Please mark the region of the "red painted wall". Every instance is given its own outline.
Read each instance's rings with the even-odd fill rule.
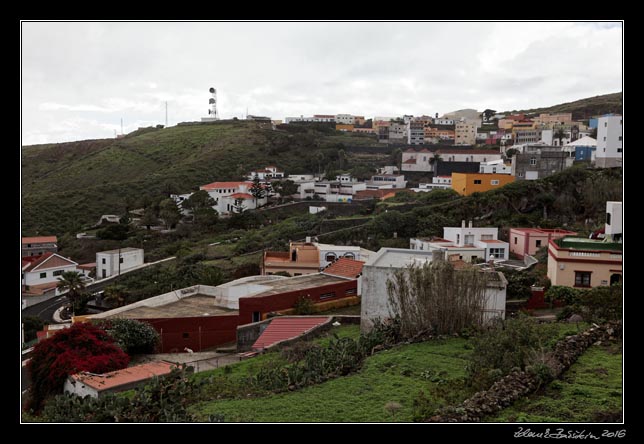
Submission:
[[[263,319],[267,313],[285,309],[292,308],[295,304],[302,296],[310,298],[314,303],[330,301],[340,299],[349,296],[355,296],[357,293],[357,280],[352,280],[323,286],[259,297],[248,297],[239,299],[240,324],[252,323],[252,312],[260,312]],[[320,299],[321,294],[335,292],[336,296],[332,298]],[[350,294],[346,294],[346,290],[356,290]]]
[[[189,348],[196,352],[208,348],[236,341],[236,327],[240,324],[238,315],[217,315],[213,316],[174,318],[140,319],[151,324],[161,336],[161,353],[184,352],[185,347]]]
[[[196,317],[142,319],[138,320],[150,323],[161,336],[161,353],[184,352],[184,348],[189,348],[196,352],[208,348],[236,341],[236,326],[253,322],[252,317],[253,312],[260,312],[263,317],[270,312],[292,308],[301,296],[307,296],[315,302],[330,301],[357,295],[357,279],[324,286],[260,297],[246,297],[239,300],[239,315],[219,315]],[[320,300],[321,294],[336,292],[336,297]],[[353,293],[347,295],[345,291],[355,289]]]

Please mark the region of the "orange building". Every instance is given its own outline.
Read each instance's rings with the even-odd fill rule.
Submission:
[[[465,196],[470,195],[475,192],[483,192],[499,188],[509,183],[514,182],[515,177],[507,174],[495,174],[473,173],[452,173],[452,188],[458,193]]]
[[[334,128],[338,131],[351,132],[354,130],[354,125],[350,124],[336,124],[336,128]]]

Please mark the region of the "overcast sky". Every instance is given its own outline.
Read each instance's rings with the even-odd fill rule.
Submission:
[[[242,117],[247,113],[281,119],[287,116],[347,113],[370,117],[444,113],[465,108],[505,110],[546,106],[622,90],[622,23],[433,23],[53,23],[23,22],[22,27],[22,133],[24,145],[112,137],[121,130],[122,117],[125,134],[140,127],[165,123],[165,102],[168,101],[168,124],[198,120],[208,112],[209,86],[217,87],[220,118]]]

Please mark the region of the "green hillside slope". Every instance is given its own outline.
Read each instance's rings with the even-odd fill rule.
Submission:
[[[31,234],[80,230],[83,226],[96,221],[103,214],[122,214],[126,206],[134,208],[147,196],[156,196],[165,192],[188,192],[203,184],[218,180],[239,180],[252,169],[274,164],[290,173],[302,173],[318,171],[338,158],[338,150],[345,145],[369,145],[375,142],[372,137],[359,134],[339,133],[329,126],[319,125],[294,125],[287,131],[274,131],[262,123],[250,121],[222,121],[214,124],[189,125],[135,132],[121,139],[93,140],[60,144],[29,146],[22,148],[22,212],[23,234]]]
[[[551,113],[572,113],[575,120],[580,120],[587,119],[593,116],[609,113],[622,113],[623,101],[622,91],[617,93],[607,94],[578,100],[571,102],[556,105],[549,107],[520,110],[513,110],[512,112],[522,112],[528,114]],[[505,114],[510,113],[512,111],[504,111]]]

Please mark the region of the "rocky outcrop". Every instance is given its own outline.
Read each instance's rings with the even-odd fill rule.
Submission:
[[[536,390],[542,385],[542,380],[537,373],[517,370],[510,373],[492,385],[488,390],[478,392],[458,407],[449,407],[442,410],[436,415],[426,419],[426,422],[480,422],[483,417],[497,412]],[[613,341],[620,337],[622,332],[622,322],[612,322],[598,326],[594,326],[579,334],[567,337],[556,344],[553,351],[549,353],[545,362],[549,369],[552,376],[558,378],[592,345],[607,341]]]

